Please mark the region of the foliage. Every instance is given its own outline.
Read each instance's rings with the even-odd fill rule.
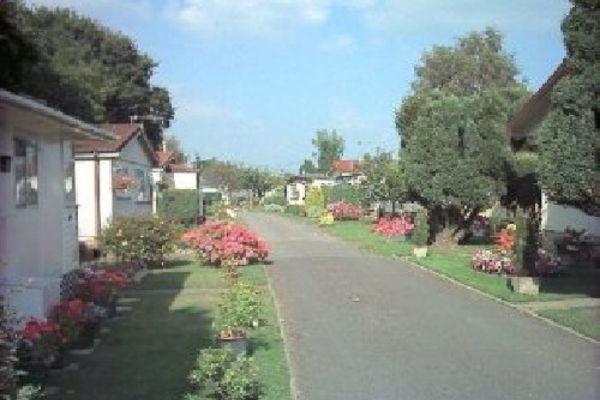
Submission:
[[[514,154],[514,168],[515,172],[518,177],[522,177],[531,174],[535,174],[538,168],[539,162],[539,158],[537,153],[529,151],[519,151]]]
[[[233,267],[245,265],[265,260],[268,255],[268,251],[266,243],[258,239],[257,235],[243,226],[236,224],[218,221],[210,221],[199,227],[188,231],[183,235],[183,239],[193,248],[197,250],[202,257],[210,264],[220,267]]]
[[[318,224],[321,226],[333,225],[335,220],[333,214],[328,212],[324,214],[319,217]]]
[[[252,192],[252,196],[260,199],[264,197],[265,193],[274,187],[278,180],[276,176],[269,171],[256,168],[244,168],[240,171],[239,180],[240,188],[249,190]]]
[[[265,205],[272,204],[276,204],[282,206],[286,206],[287,202],[285,195],[283,186],[276,188],[271,195],[267,196],[265,196],[264,203]]]
[[[13,392],[17,381],[16,354],[18,337],[17,333],[13,328],[13,317],[12,312],[9,307],[5,302],[4,297],[0,295],[0,398]]]
[[[600,135],[598,131],[600,124],[600,11],[597,1],[581,0],[572,0],[572,9],[561,24],[568,56],[567,65],[569,71],[552,90],[550,110],[539,133],[538,145],[540,158],[538,174],[544,192],[552,201],[577,207],[591,215],[600,215]]]
[[[363,213],[362,209],[360,206],[342,201],[339,201],[334,203],[330,203],[327,207],[327,212],[333,216],[335,220],[341,221],[348,220],[358,220],[362,217]]]
[[[380,218],[375,222],[371,226],[370,230],[374,233],[387,237],[402,236],[407,236],[411,235],[413,231],[415,226],[410,217],[404,216],[399,217],[387,218]]]
[[[26,385],[27,386],[20,387],[17,391],[15,400],[40,400],[46,397],[42,388],[42,387],[38,386]]]
[[[285,209],[285,213],[292,215],[299,216],[306,216],[306,211],[304,206],[300,205],[287,205]]]
[[[144,121],[148,137],[156,146],[160,143],[162,126],[168,126],[175,114],[167,90],[151,83],[152,75],[157,64],[147,55],[141,52],[131,38],[113,31],[91,19],[64,8],[29,7],[22,2],[9,1],[13,4],[13,32],[22,43],[12,53],[27,55],[31,44],[37,57],[25,57],[21,63],[13,67],[21,69],[20,78],[7,81],[7,89],[43,99],[51,106],[89,122],[129,122],[132,115],[151,115],[157,118]]]
[[[342,202],[353,204],[359,206],[365,205],[366,201],[366,194],[364,188],[359,186],[344,183],[342,184],[338,184],[324,188],[325,196],[329,203]]]
[[[236,283],[222,294],[218,307],[218,312],[214,322],[214,326],[221,338],[232,338],[242,336],[246,329],[254,326],[258,326],[261,315],[260,292],[257,288],[246,284]]]
[[[301,175],[310,174],[314,174],[319,172],[317,167],[315,166],[313,161],[309,159],[305,159],[303,163],[300,167],[299,170],[299,174]]]
[[[200,214],[199,196],[197,190],[189,189],[170,189],[161,192],[158,198],[157,210],[158,216],[162,219],[176,222],[188,226],[192,225],[196,223]]]
[[[156,265],[162,263],[166,254],[173,250],[177,232],[176,228],[172,223],[166,222],[156,217],[148,215],[144,216],[119,217],[114,219],[109,226],[104,229],[99,238],[100,247],[105,251],[112,254],[120,260],[138,260],[151,265]]]
[[[231,195],[232,191],[239,189],[240,181],[241,168],[240,166],[228,161],[222,161],[214,158],[201,161],[197,155],[194,164],[195,168],[199,169],[201,177],[203,181],[203,185],[207,187],[215,187],[230,195]]]
[[[37,366],[42,366],[48,368],[58,359],[60,350],[63,345],[63,337],[60,324],[53,322],[31,319],[26,324],[21,333],[21,340],[19,344],[18,355],[19,361],[28,367]]]
[[[329,131],[326,129],[321,129],[316,132],[315,136],[312,140],[312,143],[316,150],[317,168],[318,172],[322,173],[326,173],[330,171],[332,162],[339,159],[343,155],[344,149],[344,140],[342,136],[338,134],[335,129]]]
[[[394,158],[391,152],[383,152],[378,149],[375,155],[366,154],[361,164],[361,169],[367,178],[361,185],[368,200],[380,202],[391,202],[394,209],[397,202],[403,201],[408,196],[407,192],[404,177],[399,160]]]
[[[324,191],[320,187],[316,186],[311,186],[306,193],[305,202],[306,215],[310,218],[318,218],[323,212],[325,208],[325,203],[326,201]]]
[[[412,242],[415,246],[419,247],[423,247],[427,245],[429,236],[429,224],[427,218],[427,214],[424,212],[420,212],[416,214],[414,223],[415,227],[413,231],[412,238]]]
[[[416,68],[416,78],[412,85],[413,93],[404,98],[396,116],[397,128],[402,140],[402,163],[407,185],[407,190],[432,212],[432,223],[436,234],[443,232],[451,233],[453,240],[460,239],[470,220],[480,209],[489,207],[505,193],[512,159],[505,130],[505,122],[517,103],[526,93],[525,85],[517,81],[517,68],[513,58],[503,49],[501,33],[489,28],[482,32],[472,32],[460,38],[454,47],[437,46],[423,56],[422,61]]]
[[[555,256],[543,249],[538,249],[538,252],[534,267],[536,275],[547,276],[554,275],[562,271],[563,269],[559,258]]]
[[[202,349],[199,355],[195,367],[190,375],[190,382],[194,385],[196,389],[203,389],[207,390],[217,398],[223,400],[251,400],[258,399],[261,390],[261,386],[256,368],[252,364],[251,359],[244,355],[240,355],[236,358],[233,358],[230,349]],[[200,392],[195,392],[187,395],[186,400],[198,400],[203,397]]]

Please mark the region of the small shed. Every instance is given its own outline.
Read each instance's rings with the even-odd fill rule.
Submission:
[[[83,140],[75,141],[75,170],[77,194],[77,203],[79,207],[79,240],[93,247],[102,228],[107,226],[114,217],[147,214],[153,213],[153,193],[155,189],[152,177],[152,170],[156,163],[153,149],[145,135],[143,125],[130,123],[100,125],[101,128],[114,134],[116,139],[111,141]]]

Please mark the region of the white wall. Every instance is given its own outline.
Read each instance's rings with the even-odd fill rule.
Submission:
[[[94,239],[96,232],[96,226],[95,197],[95,167],[96,161],[92,160],[76,160],[75,165],[76,197],[78,206],[78,223],[79,239],[86,242]]]
[[[542,229],[558,232],[563,232],[568,227],[576,230],[580,230],[584,229],[589,234],[600,236],[600,218],[591,216],[575,208],[556,204],[550,201],[543,194],[542,199]]]
[[[289,205],[305,205],[306,188],[306,184],[299,182],[289,183],[286,186],[286,200]]]
[[[197,189],[197,173],[193,172],[173,172],[174,186],[175,189],[193,189],[193,190]]]
[[[12,156],[14,161],[14,147],[13,138],[17,136],[30,140],[38,146],[38,204],[18,209],[15,203],[15,177],[14,162],[9,173],[0,173],[0,288],[20,314],[27,316],[42,317],[49,308],[59,300],[61,276],[77,264],[76,255],[77,242],[69,243],[76,234],[65,230],[76,229],[72,206],[68,211],[64,188],[64,167],[70,154],[61,152],[61,146],[69,146],[69,142],[63,143],[63,136],[60,127],[49,122],[41,125],[28,113],[0,109],[0,154]]]

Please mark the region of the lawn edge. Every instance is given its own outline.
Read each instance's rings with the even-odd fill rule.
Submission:
[[[279,331],[283,341],[284,346],[284,351],[290,379],[290,394],[292,399],[295,400],[299,399],[299,393],[296,385],[296,381],[293,369],[291,365],[291,359],[289,351],[288,340],[284,327],[285,321],[281,316],[281,311],[279,302],[273,288],[271,277],[265,264],[263,264],[262,269],[267,281],[267,286],[272,298],[278,324]]]
[[[518,303],[512,303],[461,282],[455,279],[419,264],[407,258],[404,258],[393,255],[391,258],[404,262],[411,266],[427,272],[451,283],[471,291],[496,302],[537,319],[543,321],[549,325],[562,329],[564,331],[594,344],[600,344],[600,340],[588,336],[572,328],[557,322],[551,319],[538,314],[524,306]]]

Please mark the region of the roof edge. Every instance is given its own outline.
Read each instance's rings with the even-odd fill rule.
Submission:
[[[117,140],[113,134],[106,130],[80,120],[48,106],[39,103],[31,99],[15,94],[4,89],[0,89],[0,102],[4,102],[21,109],[39,113],[48,118],[52,119],[77,131],[88,139],[105,140]]]

